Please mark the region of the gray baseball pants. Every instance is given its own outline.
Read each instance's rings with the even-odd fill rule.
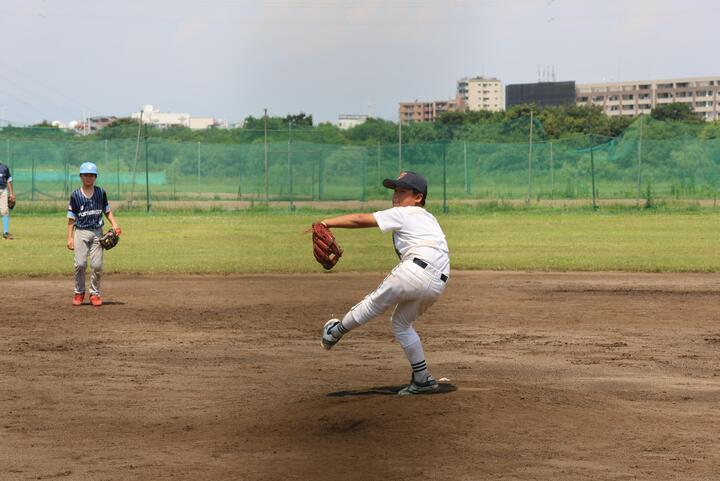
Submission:
[[[89,256],[91,269],[90,280],[90,295],[100,295],[100,286],[103,263],[103,250],[99,243],[99,239],[102,235],[102,229],[91,230],[81,229],[75,229],[74,234],[74,255],[75,277],[75,293],[81,294],[85,292],[85,281],[88,256]]]
[[[9,192],[7,187],[5,188],[0,188],[0,216],[8,216],[9,214],[8,199],[9,201]]]

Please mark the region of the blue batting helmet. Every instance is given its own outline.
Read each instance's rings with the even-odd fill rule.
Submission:
[[[80,174],[93,174],[97,175],[98,173],[96,164],[95,164],[91,162],[84,162],[80,167]]]

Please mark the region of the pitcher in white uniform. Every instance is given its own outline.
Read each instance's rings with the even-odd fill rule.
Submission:
[[[383,186],[394,191],[391,208],[373,213],[350,214],[326,219],[322,221],[328,228],[354,228],[379,227],[382,232],[393,231],[393,243],[400,262],[389,274],[377,288],[356,305],[341,319],[330,319],[322,330],[322,346],[328,351],[347,333],[381,314],[387,309],[394,306],[391,318],[392,330],[395,338],[404,350],[412,371],[410,384],[398,392],[399,396],[430,393],[438,389],[438,383],[430,374],[426,364],[422,343],[413,325],[416,319],[430,307],[444,291],[449,277],[450,267],[448,246],[443,232],[435,217],[424,209],[427,196],[427,180],[415,172],[404,172],[396,179],[384,179]]]

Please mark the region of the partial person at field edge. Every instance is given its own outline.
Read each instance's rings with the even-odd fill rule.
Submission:
[[[8,205],[8,201],[14,201],[15,197],[13,189],[11,172],[8,166],[0,162],[0,215],[2,216],[3,230],[2,239],[11,240],[12,236],[9,231],[9,217],[10,210]]]

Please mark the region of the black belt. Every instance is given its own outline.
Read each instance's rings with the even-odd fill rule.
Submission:
[[[425,269],[428,265],[426,262],[418,258],[413,258],[413,262],[422,268]],[[440,277],[441,281],[446,283],[449,277],[444,274],[441,274]]]

